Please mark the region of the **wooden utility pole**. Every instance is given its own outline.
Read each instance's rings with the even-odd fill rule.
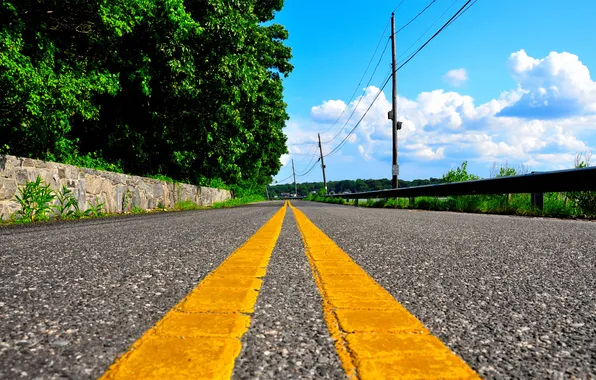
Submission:
[[[294,165],[294,160],[292,159],[293,178],[294,178],[295,197],[299,196],[298,195],[297,192],[296,177]]]
[[[398,138],[397,133],[398,129],[397,114],[397,84],[396,51],[395,21],[395,14],[392,12],[391,23],[392,55],[392,109],[389,113],[389,117],[392,121],[392,145],[393,149],[392,162],[392,187],[396,189],[398,188],[399,165],[398,164]]]
[[[323,155],[321,142],[320,135],[319,133],[318,135],[318,139],[320,151],[320,157],[324,184],[325,194],[327,194],[326,174],[325,171],[324,157]]]
[[[270,200],[270,198],[267,185],[265,187],[266,190],[267,200]]]

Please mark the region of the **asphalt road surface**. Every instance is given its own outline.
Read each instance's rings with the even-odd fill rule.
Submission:
[[[437,337],[483,378],[513,378],[596,379],[596,222],[351,207],[296,201],[292,203],[427,327]],[[101,376],[110,364],[235,250],[254,234],[282,206],[282,202],[268,202],[230,209],[157,214],[31,226],[0,228],[0,379],[92,379]],[[235,362],[233,378],[342,378],[346,377],[325,323],[321,302],[292,212],[288,210],[262,285],[248,331],[242,338],[242,351]]]

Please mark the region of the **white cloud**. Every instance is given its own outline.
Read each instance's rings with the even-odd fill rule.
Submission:
[[[575,153],[593,149],[596,144],[596,104],[596,83],[590,80],[588,69],[576,57],[568,53],[551,53],[543,59],[531,58],[522,50],[509,56],[509,66],[519,86],[485,103],[477,105],[472,97],[452,91],[436,90],[421,93],[414,99],[398,97],[398,117],[404,124],[398,135],[401,172],[406,174],[408,162],[414,167],[419,161],[441,166],[437,174],[444,172],[446,168],[465,160],[488,167],[494,162],[525,163],[541,170],[571,167]],[[305,122],[289,122],[286,131],[290,142],[297,143],[315,141],[317,131],[325,130],[342,114],[339,124],[320,136],[323,141],[335,140],[323,146],[324,154],[328,153],[345,138],[358,120],[362,117],[378,94],[378,98],[353,134],[338,153],[324,160],[336,165],[344,164],[344,178],[354,178],[352,163],[357,162],[370,162],[366,165],[390,165],[391,151],[391,122],[386,118],[391,105],[385,93],[380,93],[377,87],[369,86],[363,95],[347,104],[342,100],[325,101],[311,109],[311,119]],[[535,117],[528,106],[529,98],[540,104],[545,114],[572,102],[577,105],[575,113],[566,117],[550,118],[541,117],[540,111]],[[290,151],[297,153],[309,149],[308,145],[290,146]],[[356,175],[368,179],[372,175],[364,172]],[[352,113],[352,117],[343,130],[337,133]],[[410,173],[411,178],[417,177],[417,173]]]
[[[285,154],[280,157],[280,161],[282,165],[282,167],[289,163],[291,158],[292,157],[288,154]]]
[[[406,153],[406,156],[412,156],[416,158],[424,161],[439,160],[444,158],[445,147],[441,147],[434,150],[433,149],[422,144],[416,144],[416,149],[411,153]]]
[[[580,60],[578,56],[565,52],[561,53],[551,52],[546,58],[536,59],[531,57],[523,50],[511,54],[508,62],[512,75],[518,82],[522,95],[518,102],[503,110],[500,115],[527,118],[548,119],[561,118],[596,113],[596,82],[592,81],[589,70]]]
[[[468,75],[466,69],[462,68],[454,69],[449,71],[443,76],[443,80],[447,83],[454,87],[460,87],[468,81]]]
[[[335,122],[339,118],[346,106],[346,104],[341,100],[330,100],[326,101],[323,101],[323,104],[311,108],[311,116],[313,120],[320,122]]]

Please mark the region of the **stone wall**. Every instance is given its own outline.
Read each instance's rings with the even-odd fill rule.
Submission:
[[[104,203],[104,210],[110,213],[118,213],[129,211],[135,206],[146,210],[155,208],[159,206],[172,207],[179,201],[191,201],[202,206],[231,199],[231,194],[228,190],[224,190],[183,184],[175,184],[148,178],[90,169],[26,158],[22,158],[0,154],[0,219],[7,219],[20,208],[15,198],[19,187],[23,186],[28,181],[34,181],[38,176],[56,192],[64,185],[70,189],[78,201],[79,208],[83,211],[87,209],[89,201],[93,203],[100,202]]]

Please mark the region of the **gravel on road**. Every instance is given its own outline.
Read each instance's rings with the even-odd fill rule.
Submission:
[[[112,362],[194,287],[197,283],[251,236],[283,205],[282,201],[229,209],[168,213],[52,224],[41,226],[0,228],[0,379],[30,378],[49,379],[59,378],[90,379],[99,377]]]
[[[588,379],[596,377],[596,223],[564,220],[439,212],[360,208],[308,202],[292,201],[293,205],[301,210],[389,292],[484,378],[513,378]]]
[[[288,209],[277,245],[273,252],[251,321],[251,327],[242,340],[243,350],[236,363],[233,379],[344,379],[345,375],[338,358],[325,322],[321,305],[321,299],[315,284],[304,250],[304,246],[292,212]]]

